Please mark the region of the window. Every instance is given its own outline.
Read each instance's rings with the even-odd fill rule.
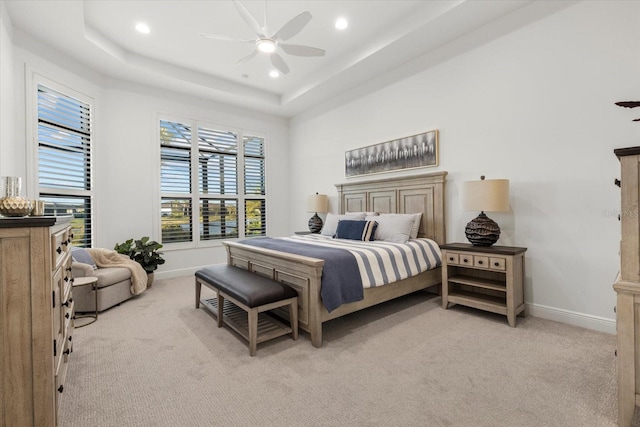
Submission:
[[[260,236],[266,234],[265,169],[264,137],[246,135],[240,131],[218,129],[195,122],[185,123],[160,119],[160,144],[161,168],[160,172],[161,200],[161,230],[163,243],[201,242],[246,236]]]
[[[81,247],[92,247],[92,191],[91,174],[92,168],[91,145],[92,140],[91,121],[91,104],[86,100],[81,100],[41,84],[37,85],[38,190],[39,198],[45,201],[45,215],[72,215],[73,245]]]

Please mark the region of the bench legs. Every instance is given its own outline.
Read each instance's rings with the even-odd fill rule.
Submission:
[[[217,326],[221,328],[224,324],[224,299],[226,298],[230,300],[236,305],[247,312],[248,320],[248,336],[250,356],[255,356],[257,351],[258,335],[258,317],[260,312],[266,311],[287,305],[289,305],[289,311],[291,327],[291,333],[294,340],[298,340],[298,312],[297,297],[257,307],[248,307],[229,297],[219,290],[216,290],[217,296]],[[198,293],[200,283],[196,281],[196,293]],[[196,307],[198,306],[199,298],[196,303]]]

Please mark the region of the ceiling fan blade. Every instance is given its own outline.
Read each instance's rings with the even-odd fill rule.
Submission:
[[[313,47],[307,46],[298,45],[282,44],[277,45],[281,47],[286,53],[291,55],[308,57],[315,56],[324,56],[325,50]]]
[[[250,27],[255,33],[261,37],[266,37],[263,33],[262,29],[257,21],[254,17],[239,0],[234,0],[233,2],[238,12],[244,20]]]
[[[219,40],[236,42],[249,43],[255,43],[255,39],[249,40],[245,40],[232,37],[224,35],[210,34],[204,33],[200,33],[201,36],[208,38]]]
[[[271,61],[275,68],[281,73],[286,75],[289,71],[289,68],[284,60],[280,55],[276,53],[272,53],[271,56]]]
[[[306,11],[293,18],[285,24],[273,35],[272,39],[286,40],[298,34],[308,23],[312,18],[311,12]]]
[[[235,64],[236,65],[240,65],[245,63],[249,61],[255,57],[258,52],[257,49],[254,49],[250,54],[246,56],[239,59]]]

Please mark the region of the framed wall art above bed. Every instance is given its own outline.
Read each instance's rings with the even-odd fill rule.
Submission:
[[[345,151],[345,176],[349,177],[407,169],[438,166],[439,162],[439,152],[438,130],[432,130],[427,132],[397,139],[361,148]]]

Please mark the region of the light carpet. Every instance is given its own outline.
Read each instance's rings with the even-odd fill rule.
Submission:
[[[227,328],[217,328],[213,317],[203,309],[195,309],[193,277],[157,280],[147,292],[101,314],[97,322],[74,332],[74,346],[60,409],[60,425],[65,426],[375,426],[615,426],[617,419],[614,336],[533,317],[519,318],[516,329],[508,326],[505,317],[457,306],[443,310],[439,296],[419,292],[324,324],[324,347],[315,349],[304,331],[295,342],[288,335],[259,345],[256,357],[250,357],[247,342]]]

